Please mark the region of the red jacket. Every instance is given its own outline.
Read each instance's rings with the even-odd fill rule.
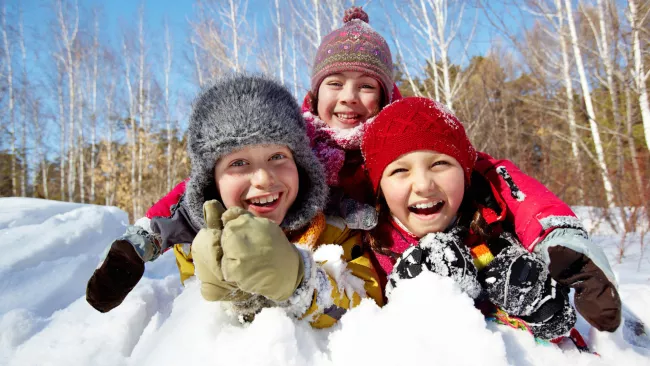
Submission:
[[[479,152],[475,170],[481,174],[487,181],[493,196],[499,208],[499,212],[486,207],[480,207],[483,216],[488,224],[499,223],[507,223],[512,227],[524,248],[532,253],[536,244],[543,240],[549,232],[577,219],[575,215],[567,205],[535,179],[524,174],[511,161],[495,159],[484,153]],[[402,254],[407,248],[418,244],[419,239],[413,236],[391,220],[384,219],[379,224],[377,231],[377,239],[387,246],[391,252],[398,256]],[[375,266],[383,282],[392,271],[396,258],[379,253],[374,253]],[[471,248],[478,244],[477,236],[469,235],[464,242]]]

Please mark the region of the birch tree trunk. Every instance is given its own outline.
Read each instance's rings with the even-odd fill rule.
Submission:
[[[7,60],[6,64],[7,82],[7,87],[9,110],[11,143],[10,151],[11,153],[11,171],[12,193],[13,196],[17,196],[16,155],[17,154],[16,147],[16,126],[15,122],[14,97],[13,80],[12,59],[11,48],[8,36],[8,29],[6,21],[6,5],[4,5],[2,9],[2,31],[4,50],[5,56]]]
[[[41,184],[43,188],[43,194],[45,199],[49,199],[48,178],[48,163],[46,159],[45,149],[43,142],[43,134],[42,127],[39,122],[40,116],[40,103],[37,101],[35,101],[32,108],[32,121],[34,129],[35,137],[35,145],[37,154],[39,161],[39,165],[41,173]]]
[[[130,182],[132,211],[131,212],[135,221],[137,210],[136,185],[136,159],[137,155],[136,138],[137,130],[136,132],[134,98],[130,74],[130,62],[128,50],[126,44],[126,40],[123,41],[123,55],[125,63],[125,82],[127,89],[129,104],[129,108],[130,132],[127,128],[127,135],[130,134],[131,156]]]
[[[169,80],[172,63],[172,45],[167,22],[165,20],[165,45],[164,68],[164,84],[165,106],[165,115],[167,135],[167,146],[166,179],[166,190],[171,192],[172,186],[172,172],[171,172],[173,144],[172,133],[171,119],[169,101],[170,103],[169,90]]]
[[[643,57],[641,49],[639,33],[642,31],[637,7],[636,0],[628,0],[629,10],[628,17],[632,30],[632,39],[634,58],[634,73],[636,86],[638,90],[638,97],[642,118],[644,134],[647,148],[650,150],[650,106],[646,84],[650,71],[647,74],[644,69]]]
[[[68,26],[64,17],[62,0],[57,0],[57,19],[59,27],[61,40],[64,48],[64,64],[66,68],[66,72],[68,77],[68,102],[69,130],[68,169],[68,199],[71,203],[74,199],[75,183],[75,168],[74,151],[75,121],[74,117],[75,113],[75,94],[76,90],[74,73],[75,65],[73,57],[73,48],[78,30],[78,23],[79,19],[77,6],[75,3],[75,16],[72,31],[68,30]]]
[[[99,34],[99,23],[96,11],[94,14],[94,29],[93,52],[92,56],[93,58],[93,65],[91,87],[92,87],[91,96],[92,116],[91,121],[91,139],[90,162],[90,195],[89,199],[90,203],[95,203],[95,193],[96,159],[95,153],[96,147],[96,135],[97,113],[97,90],[98,68]]]
[[[429,18],[428,13],[428,9],[425,4],[424,0],[420,0],[421,9],[424,20],[426,26],[427,34],[427,46],[430,50],[431,55],[430,64],[432,70],[434,82],[434,96],[433,96],[436,101],[441,101],[439,91],[440,87],[440,83],[438,71],[437,61],[435,49],[436,49],[436,40],[433,26]]]
[[[105,195],[105,205],[109,206],[114,204],[114,189],[112,184],[113,180],[116,180],[116,174],[113,161],[113,138],[114,124],[112,120],[113,95],[116,83],[111,80],[109,84],[108,92],[105,95],[107,134],[107,139],[106,148],[108,172],[105,182],[104,197]]]
[[[628,86],[625,90],[626,104],[626,128],[628,147],[630,152],[630,156],[634,174],[637,191],[637,193],[641,198],[643,203],[647,205],[647,199],[645,193],[641,171],[638,162],[637,154],[633,132],[633,125],[632,110],[633,108],[631,91]]]
[[[85,203],[85,164],[84,149],[83,112],[84,94],[82,90],[82,86],[79,86],[78,99],[78,120],[77,124],[78,128],[78,134],[77,153],[79,165],[79,172],[78,176],[79,184],[79,195],[81,203]]]
[[[591,98],[589,85],[584,68],[576,30],[573,18],[571,0],[564,0],[565,6],[567,13],[567,17],[575,58],[576,65],[580,78],[584,101],[585,102],[590,128],[595,147],[597,159],[602,179],[608,207],[613,208],[615,205],[613,187],[609,178],[609,174],[606,162],[594,111]]]
[[[139,125],[137,129],[137,133],[134,136],[137,142],[138,157],[137,164],[137,182],[135,194],[136,194],[136,209],[134,213],[134,220],[141,216],[142,178],[143,169],[144,165],[143,160],[143,133],[145,122],[145,64],[145,50],[144,27],[144,7],[141,7],[140,12],[138,39],[138,109]]]
[[[61,201],[65,200],[65,158],[67,155],[65,143],[65,134],[66,130],[65,123],[65,109],[63,93],[63,72],[59,63],[57,70],[57,91],[59,110],[58,116],[60,131],[60,157],[59,162],[60,184],[60,199]]]
[[[279,63],[279,79],[282,84],[284,84],[284,51],[282,33],[282,24],[280,14],[280,9],[279,0],[275,0],[276,29],[278,34],[278,41]]]
[[[453,38],[446,38],[445,32],[447,21],[447,4],[446,0],[433,0],[433,6],[437,27],[438,37],[438,44],[440,52],[440,57],[442,65],[443,79],[443,92],[445,99],[445,103],[452,112],[454,111],[453,107],[454,97],[452,94],[449,71],[448,48]],[[462,19],[463,7],[460,13],[459,20]],[[460,20],[458,24],[460,25]]]
[[[239,59],[238,26],[237,21],[239,21],[237,11],[235,5],[234,0],[229,0],[230,12],[229,20],[231,24],[232,32],[232,42],[233,46],[232,50],[234,59],[233,70],[235,73],[240,71]]]
[[[27,90],[28,86],[27,69],[27,59],[23,27],[23,21],[22,10],[19,17],[19,43],[21,51],[22,67],[22,87],[21,116],[22,120],[21,133],[21,170],[20,189],[22,197],[26,197],[26,187],[28,178],[27,175],[28,168],[26,135],[27,131]]]
[[[296,100],[300,100],[300,96],[298,94],[298,89],[297,64],[296,49],[295,38],[295,34],[293,31],[291,34],[291,42],[292,56],[291,63],[293,83],[293,93]]]
[[[567,101],[567,117],[569,125],[571,140],[571,147],[574,160],[576,167],[576,171],[578,179],[578,186],[579,204],[585,205],[584,189],[584,182],[582,161],[580,157],[578,141],[579,143],[580,137],[578,134],[574,108],[574,101],[573,88],[570,70],[569,52],[566,41],[566,37],[561,0],[555,0],[555,5],[557,10],[559,37],[559,42],[561,47],[562,59],[562,73],[564,81],[565,90]]]

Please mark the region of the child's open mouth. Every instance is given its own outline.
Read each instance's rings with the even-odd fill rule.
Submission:
[[[250,209],[259,213],[267,213],[274,210],[279,204],[282,193],[275,193],[264,196],[252,198],[245,201]]]
[[[417,215],[427,216],[435,214],[439,212],[443,207],[445,202],[441,200],[440,201],[424,203],[419,203],[408,207],[409,211]]]

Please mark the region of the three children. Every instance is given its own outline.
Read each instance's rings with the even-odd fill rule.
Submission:
[[[231,94],[220,93],[219,88],[235,88],[235,82],[216,84],[198,98],[193,110],[189,146],[193,175],[153,206],[143,218],[113,245],[105,261],[88,283],[87,300],[102,312],[117,307],[143,274],[144,264],[173,246],[183,281],[197,272],[206,300],[230,300],[236,313],[248,318],[263,306],[286,306],[300,298],[313,300],[311,309],[290,310],[299,318],[311,313],[317,327],[330,325],[365,292],[381,305],[387,277],[413,277],[412,259],[418,250],[431,271],[455,278],[474,298],[487,298],[505,310],[528,321],[535,334],[550,340],[573,326],[575,316],[565,294],[568,285],[576,289],[576,307],[596,329],[614,331],[620,322],[620,303],[611,271],[602,252],[590,245],[587,236],[568,206],[509,162],[475,152],[456,118],[438,104],[419,97],[391,104],[402,99],[392,79],[392,58],[386,41],[368,25],[368,16],[359,7],[347,10],[343,27],[324,37],[315,59],[310,88],[302,107],[304,121],[289,112],[276,117],[276,111],[292,110],[287,99],[264,96],[267,81],[252,78],[247,87]],[[441,191],[433,178],[412,184],[412,192],[391,193],[389,183],[416,165],[423,176],[429,162],[434,174],[446,170],[448,187]],[[340,244],[329,248],[330,255],[322,261],[313,249],[324,243]],[[400,138],[427,126],[427,138]],[[390,163],[408,166],[395,168],[396,174],[382,177]],[[359,232],[349,229],[373,230],[364,246]],[[325,169],[324,174],[303,144],[308,144]],[[308,251],[295,251],[289,242],[307,243]],[[258,101],[244,102],[250,96],[265,101],[261,109]],[[327,201],[328,220],[320,213]],[[520,294],[519,301],[511,301],[513,291]],[[265,164],[277,164],[262,170],[254,168]],[[429,259],[450,253],[443,261]],[[309,141],[298,142],[306,131]],[[375,252],[371,257],[365,251],[368,246]],[[390,139],[377,131],[390,131]],[[240,185],[254,188],[252,195]],[[226,120],[217,115],[224,113],[231,117]],[[224,214],[219,203],[229,208]],[[404,189],[408,184],[393,184]],[[329,283],[332,291],[322,289]]]

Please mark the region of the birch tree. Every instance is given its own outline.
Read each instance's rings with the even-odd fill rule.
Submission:
[[[79,164],[78,174],[79,186],[79,197],[81,203],[85,203],[85,175],[84,138],[83,122],[84,98],[83,82],[78,82],[78,99],[77,106],[78,120],[76,124],[78,128],[76,149],[77,155],[77,160]],[[78,69],[77,75],[82,75]],[[76,65],[80,65],[79,60]]]
[[[628,0],[628,11],[627,15],[632,31],[632,44],[634,59],[634,66],[633,73],[638,95],[638,101],[641,112],[645,139],[647,148],[650,150],[650,104],[646,85],[650,72],[645,71],[644,60],[641,48],[640,36],[638,35],[643,31],[641,28],[643,21],[650,13],[650,7],[648,7],[645,14],[639,14],[636,0]]]
[[[172,188],[172,173],[171,169],[172,161],[173,142],[172,135],[172,127],[170,109],[169,82],[172,64],[172,42],[167,21],[166,20],[164,25],[165,39],[164,70],[164,102],[167,138],[167,152],[166,175],[166,188],[169,192]]]
[[[69,119],[68,136],[69,145],[68,154],[68,199],[71,203],[74,197],[75,185],[75,169],[74,150],[75,122],[75,102],[76,90],[75,77],[76,61],[73,55],[73,48],[77,36],[79,20],[78,5],[74,4],[74,16],[71,27],[64,15],[64,8],[62,0],[56,0],[56,8],[57,20],[59,27],[59,38],[63,48],[62,55],[58,55],[66,69],[68,90],[68,115]]]
[[[279,59],[279,79],[282,84],[284,84],[284,56],[283,35],[282,31],[283,25],[280,15],[280,7],[279,0],[274,0],[275,10],[275,25],[277,34],[278,46],[277,50]]]
[[[18,25],[19,33],[19,44],[21,52],[21,62],[22,73],[21,80],[22,84],[21,113],[22,124],[21,129],[21,163],[20,186],[20,193],[22,197],[27,197],[26,188],[28,178],[27,175],[28,166],[27,159],[27,122],[28,118],[27,113],[27,92],[28,88],[27,65],[27,57],[23,25],[23,20],[22,9],[20,12]]]
[[[2,30],[3,44],[6,61],[6,76],[7,82],[8,108],[11,142],[10,140],[11,170],[12,195],[17,196],[17,183],[16,156],[17,152],[16,147],[16,125],[15,120],[14,97],[13,74],[12,63],[13,59],[12,54],[12,49],[8,34],[8,29],[6,15],[6,5],[3,3],[2,14]]]
[[[614,29],[617,22],[617,13],[609,11],[610,7],[609,0],[597,0],[598,27],[587,11],[583,11],[588,22],[595,37],[596,49],[599,56],[603,64],[606,76],[605,84],[609,93],[613,117],[616,128],[614,136],[616,140],[617,173],[619,182],[623,171],[623,160],[624,156],[622,142],[622,118],[620,111],[618,97],[618,89],[614,79],[615,72],[613,51],[610,45],[609,35]],[[613,40],[615,46],[616,40],[614,35]],[[607,20],[610,19],[609,25]]]
[[[136,209],[133,213],[134,217],[140,217],[142,190],[142,173],[144,165],[143,156],[143,143],[142,128],[144,125],[146,112],[145,107],[145,56],[146,52],[145,47],[144,20],[144,6],[142,6],[139,13],[138,32],[138,99],[138,113],[140,126],[137,130],[137,134],[134,135],[137,141],[138,155],[138,162],[137,166],[138,170],[137,189],[134,193],[136,196]]]
[[[198,19],[190,22],[193,32],[192,38],[194,49],[195,60],[202,60],[194,66],[201,67],[201,79],[213,78],[221,74],[226,70],[237,72],[244,70],[247,54],[243,47],[250,47],[254,42],[254,37],[247,22],[247,0],[231,0],[225,1],[197,0]]]
[[[591,92],[583,64],[582,57],[574,21],[571,0],[564,0],[566,14],[570,32],[570,37],[573,48],[576,67],[578,72],[587,114],[593,141],[595,146],[597,160],[603,182],[606,197],[607,207],[614,207],[614,198],[613,187],[609,178],[609,174],[607,165],[605,158],[597,122],[591,98]]]
[[[105,206],[113,205],[114,201],[114,187],[111,183],[116,180],[115,164],[113,161],[113,143],[115,124],[113,121],[113,101],[116,84],[113,78],[109,77],[107,83],[108,83],[106,92],[104,94],[105,114],[106,116],[105,121],[107,130],[106,147],[106,156],[108,170],[106,174],[104,188]]]
[[[46,151],[44,145],[44,134],[43,127],[40,120],[40,104],[38,100],[35,100],[32,106],[32,120],[34,132],[34,143],[39,164],[41,179],[41,184],[43,188],[43,194],[45,199],[49,199],[48,178],[48,167],[49,165],[46,158]]]
[[[407,7],[403,9],[397,8],[410,29],[424,44],[419,47],[422,56],[426,57],[431,68],[433,79],[433,98],[444,103],[453,111],[453,104],[460,90],[467,80],[469,72],[462,73],[458,71],[452,81],[452,70],[455,66],[450,62],[449,53],[452,44],[457,38],[464,20],[465,2],[457,2],[451,5],[445,0],[410,0]],[[465,50],[464,54],[468,54],[467,50],[470,45],[475,25],[473,26],[468,39],[463,40]],[[450,10],[453,18],[458,19],[454,22],[450,20]]]
[[[63,68],[62,63],[57,61],[57,87],[58,111],[58,116],[60,133],[59,150],[59,162],[60,184],[60,200],[65,200],[66,175],[65,172],[65,158],[67,154],[66,147],[66,129],[64,97],[63,84],[64,71]]]
[[[133,93],[133,89],[131,81],[131,61],[129,57],[130,51],[127,46],[126,35],[123,41],[123,52],[125,79],[125,83],[127,91],[128,103],[128,114],[127,121],[130,122],[130,131],[127,127],[127,134],[130,146],[131,156],[130,167],[131,165],[130,174],[131,204],[132,214],[135,219],[137,209],[136,186],[136,162],[137,154],[136,139],[137,134],[135,108],[135,98]]]
[[[92,51],[92,66],[91,89],[91,138],[90,161],[90,195],[89,199],[91,204],[95,202],[95,193],[96,159],[96,140],[97,118],[97,93],[98,71],[99,36],[99,23],[97,11],[94,11],[94,31]]]

